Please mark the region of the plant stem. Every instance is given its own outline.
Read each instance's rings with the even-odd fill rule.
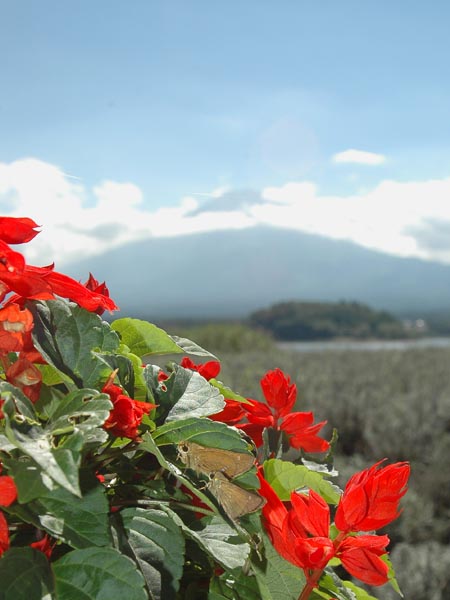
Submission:
[[[308,600],[310,594],[316,586],[323,572],[323,569],[317,569],[312,571],[309,577],[307,577],[307,581],[305,586],[302,591],[300,596],[299,596],[298,600]]]

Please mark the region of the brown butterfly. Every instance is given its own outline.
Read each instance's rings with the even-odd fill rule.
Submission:
[[[260,509],[265,503],[265,499],[255,492],[247,490],[231,482],[220,472],[210,473],[210,481],[208,485],[213,495],[215,496],[225,512],[229,516],[231,520],[235,520],[246,514],[254,512]]]
[[[249,470],[254,464],[255,459],[253,455],[246,453],[207,447],[198,444],[193,442],[180,442],[178,445],[178,455],[181,461],[188,467],[194,470],[198,473],[202,473],[208,475],[213,472],[221,472],[227,477],[231,479]]]

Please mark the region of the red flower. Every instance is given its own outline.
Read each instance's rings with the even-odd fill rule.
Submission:
[[[33,403],[38,400],[42,382],[42,375],[38,368],[25,357],[21,356],[6,370],[6,378],[8,382],[22,390],[22,391]]]
[[[323,452],[329,450],[329,442],[316,435],[325,424],[326,420],[313,425],[313,412],[296,412],[289,414],[296,401],[297,390],[295,384],[291,384],[290,379],[279,369],[267,372],[260,382],[267,404],[249,398],[247,403],[239,403],[233,404],[231,400],[226,400],[227,405],[224,410],[209,418],[236,426],[246,432],[253,440],[257,447],[261,446],[263,442],[262,434],[265,428],[274,428],[285,432],[289,437],[289,444],[295,448],[301,448],[307,452]],[[245,416],[249,423],[237,423]],[[239,404],[239,408],[235,405]]]
[[[261,387],[265,398],[268,404],[274,409],[275,413],[278,418],[287,415],[291,410],[296,402],[297,390],[296,385],[290,383],[290,378],[283,373],[278,367],[274,370],[267,372],[260,382]]]
[[[12,504],[17,498],[17,489],[13,479],[9,476],[0,476],[0,506],[8,506]]]
[[[348,536],[339,544],[336,555],[341,561],[345,569],[353,576],[370,585],[377,586],[385,584],[388,580],[388,565],[379,557],[387,553],[386,547],[389,543],[389,537],[386,535],[379,536],[375,535],[364,535],[355,537]]]
[[[23,348],[25,340],[26,334],[31,332],[33,325],[33,318],[31,312],[27,309],[23,309],[17,304],[11,304],[0,310],[0,352],[6,353],[11,352],[20,352]]]
[[[0,557],[2,553],[9,549],[9,534],[8,525],[6,520],[2,512],[0,510]]]
[[[407,482],[411,468],[407,462],[401,462],[379,468],[382,460],[371,467],[353,475],[347,484],[337,510],[335,518],[335,524],[342,531],[348,532],[353,531],[371,531],[383,527],[398,517],[400,513],[398,507],[400,499],[407,492]]]
[[[0,217],[0,240],[9,244],[16,244],[25,243],[33,239],[39,232],[34,229],[39,227],[31,218]]]
[[[340,559],[342,564],[351,575],[370,585],[382,585],[388,581],[388,566],[380,557],[386,554],[389,536],[363,535],[355,537],[347,531],[340,531],[335,538],[331,539],[329,531],[330,523],[330,514],[328,506],[321,496],[310,490],[308,495],[294,492],[291,495],[291,508],[288,510],[262,475],[258,473],[261,485],[259,492],[267,501],[262,511],[265,526],[274,547],[285,559],[303,569],[311,587],[316,585],[323,570],[332,558],[336,557]],[[363,476],[364,472],[357,475]]]
[[[180,365],[184,368],[189,369],[197,372],[208,381],[218,375],[220,371],[220,363],[217,361],[209,361],[205,363],[196,365],[189,357],[185,357],[181,360]]]
[[[314,416],[312,412],[297,412],[284,417],[280,427],[285,432],[290,435],[289,442],[292,447],[297,448],[302,448],[307,452],[326,452],[329,448],[329,442],[317,436],[320,429],[326,424],[326,420],[313,425]]]
[[[38,541],[34,542],[30,544],[30,548],[31,547],[40,551],[46,555],[47,559],[50,559],[52,552],[56,542],[52,542],[50,537],[46,534]]]
[[[146,402],[135,400],[125,395],[120,387],[112,383],[117,372],[113,372],[101,391],[107,393],[110,397],[113,404],[113,408],[103,426],[105,429],[109,430],[116,436],[134,439],[138,438],[138,428],[141,424],[144,414],[148,414],[157,405]]]

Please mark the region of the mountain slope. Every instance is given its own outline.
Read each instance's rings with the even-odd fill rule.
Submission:
[[[256,309],[278,301],[296,299],[330,301],[344,299],[355,300],[396,312],[442,310],[450,309],[450,266],[413,259],[405,259],[369,250],[352,243],[272,227],[258,227],[237,231],[224,231],[167,238],[155,238],[131,244],[79,263],[70,265],[64,270],[78,279],[85,280],[89,271],[108,284],[113,297],[122,309],[122,314],[151,318],[184,317],[218,317],[243,316]]]

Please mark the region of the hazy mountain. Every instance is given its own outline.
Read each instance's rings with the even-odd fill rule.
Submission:
[[[414,259],[405,259],[366,249],[356,244],[288,230],[266,227],[258,227],[237,231],[224,231],[165,238],[156,238],[131,244],[76,264],[72,263],[65,271],[78,279],[85,280],[90,270],[99,280],[106,280],[112,295],[121,308],[121,314],[150,318],[243,316],[254,310],[282,300],[318,300],[323,301],[354,300],[398,313],[446,310],[450,309],[450,266]]]

